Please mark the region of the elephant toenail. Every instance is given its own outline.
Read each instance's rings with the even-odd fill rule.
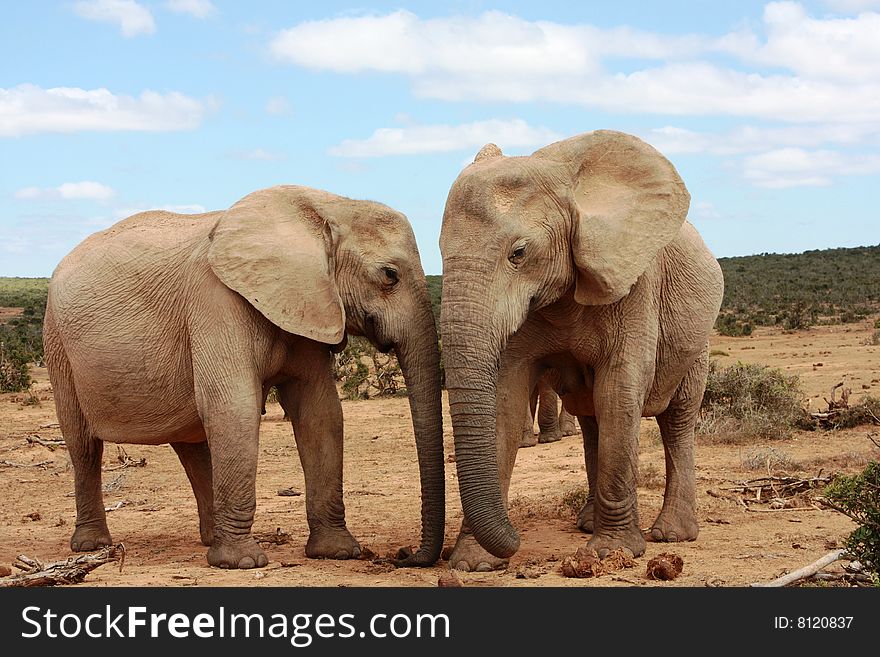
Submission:
[[[267,565],[268,563],[268,557],[264,554],[262,554],[258,556],[257,561],[257,566],[259,567],[263,567]]]
[[[249,556],[244,556],[246,557],[241,558],[237,566],[241,569],[249,569],[255,567],[255,562],[253,558]]]
[[[476,572],[490,572],[492,569],[490,564],[486,562],[480,562],[475,569]]]
[[[361,549],[357,547],[353,550],[352,554],[354,558],[356,558],[360,557],[361,553]]]
[[[470,567],[468,563],[464,561],[460,561],[455,565],[455,569],[461,571],[468,572],[470,571]]]
[[[335,553],[334,558],[339,559],[345,559],[349,558],[349,553],[345,550],[340,550]]]

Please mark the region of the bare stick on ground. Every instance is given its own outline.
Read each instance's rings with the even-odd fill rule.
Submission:
[[[82,582],[86,575],[93,570],[108,563],[119,562],[121,572],[124,561],[125,549],[123,544],[105,547],[100,552],[80,555],[69,559],[44,565],[37,560],[23,555],[18,556],[13,566],[25,572],[0,581],[0,587],[25,587],[48,586],[74,584]]]
[[[754,583],[750,585],[753,587],[782,587],[805,578],[812,576],[828,565],[842,558],[846,553],[846,549],[838,549],[827,554],[815,562],[811,564],[766,583]]]

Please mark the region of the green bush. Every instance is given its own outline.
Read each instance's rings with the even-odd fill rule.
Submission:
[[[880,568],[880,463],[872,460],[861,473],[850,476],[838,474],[825,489],[824,496],[833,507],[850,517],[859,525],[849,536],[846,542],[847,551],[868,570],[876,574]]]
[[[341,382],[344,396],[348,399],[368,399],[375,396],[393,396],[406,392],[401,369],[394,353],[382,354],[366,338],[352,337],[343,351],[336,355],[335,374],[337,381]]]
[[[719,366],[716,360],[711,360],[697,430],[698,434],[711,442],[741,443],[757,439],[772,440],[789,437],[796,422],[803,414],[802,402],[803,396],[798,377],[786,374],[780,370],[761,365],[738,362],[728,367]]]
[[[8,352],[3,342],[0,342],[0,392],[19,392],[30,388],[31,380],[28,369],[27,360],[17,354]]]

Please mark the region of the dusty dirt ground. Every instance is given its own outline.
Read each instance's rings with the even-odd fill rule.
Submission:
[[[867,438],[869,427],[836,432],[799,432],[790,439],[750,445],[698,444],[696,462],[700,536],[694,543],[651,544],[633,568],[591,579],[567,579],[560,574],[560,561],[588,540],[575,526],[574,512],[563,504],[564,497],[586,480],[580,436],[519,451],[511,489],[511,519],[521,532],[522,546],[505,571],[459,574],[464,586],[741,586],[768,580],[813,561],[842,543],[855,524],[840,513],[808,505],[796,509],[748,510],[740,501],[711,496],[731,484],[768,474],[761,455],[773,454],[786,464],[770,466],[774,475],[787,471],[799,477],[861,470],[879,452]],[[305,490],[292,432],[278,405],[270,405],[262,423],[254,532],[263,537],[280,531],[290,534],[282,544],[264,544],[271,562],[262,570],[228,571],[208,567],[198,536],[196,505],[184,472],[170,447],[127,446],[130,459],[146,459],[146,466],[120,468],[115,445],[105,447],[105,504],[113,540],[126,546],[124,570],[108,564],[90,573],[82,586],[435,586],[448,565],[444,560],[430,569],[401,569],[367,560],[327,561],[306,559],[303,552],[307,536],[303,496],[278,496],[279,489]],[[60,439],[46,369],[35,369],[37,404],[26,394],[0,394],[0,565],[9,565],[19,553],[48,562],[66,558],[75,516],[72,469],[65,448],[28,443],[27,436]],[[363,545],[381,557],[419,540],[418,475],[407,400],[343,401],[346,429],[344,482],[348,527]],[[800,375],[813,409],[823,408],[832,386],[842,380],[852,391],[851,403],[865,393],[880,394],[880,347],[867,345],[874,319],[857,325],[821,327],[789,334],[762,328],[749,338],[714,338],[711,347],[723,365],[739,360],[772,365]],[[644,419],[641,437],[639,503],[642,526],[649,527],[662,505],[664,458],[656,422]],[[685,569],[675,581],[661,582],[645,579],[647,560],[665,551],[681,555]],[[453,544],[461,518],[454,461],[447,463],[447,546]],[[451,423],[445,418],[446,454],[453,454]]]

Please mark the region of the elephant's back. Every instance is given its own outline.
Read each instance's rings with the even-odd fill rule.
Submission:
[[[205,242],[220,213],[216,212],[188,215],[162,211],[149,211],[136,214],[88,237],[75,247],[56,267],[49,285],[50,301],[56,316],[62,320],[69,312],[89,306],[90,301],[98,303],[127,298],[133,293],[157,285],[166,286],[179,275],[179,270],[197,249],[199,242]]]

